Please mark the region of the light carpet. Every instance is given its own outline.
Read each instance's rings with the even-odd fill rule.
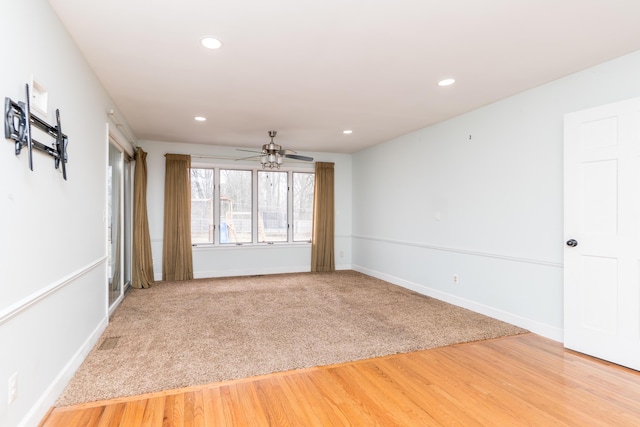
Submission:
[[[341,271],[333,273],[307,273],[228,278],[204,279],[182,282],[158,282],[149,289],[133,289],[113,315],[107,328],[56,403],[61,406],[210,383],[294,369],[332,364],[527,332],[520,328],[353,271]],[[107,339],[116,346],[109,349],[99,349]]]

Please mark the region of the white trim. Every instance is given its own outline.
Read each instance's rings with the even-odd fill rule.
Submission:
[[[122,122],[118,113],[111,109],[107,114],[110,121],[113,125],[108,127],[109,131],[108,130],[109,135],[122,150],[126,152],[129,156],[133,157],[137,148],[135,136],[130,136],[129,132],[125,125]]]
[[[352,270],[353,268],[351,264],[345,264],[347,263],[339,264],[336,263],[335,267],[336,271],[345,270]]]
[[[294,242],[274,242],[273,244],[263,243],[244,243],[240,245],[230,244],[219,244],[207,243],[193,244],[193,248],[228,248],[255,247],[265,246],[266,247],[299,247],[310,246],[312,242],[304,241],[296,241]],[[353,236],[347,235],[335,235],[334,238],[337,239],[348,239]],[[162,243],[164,238],[151,238],[150,241],[152,243]]]
[[[107,257],[105,256],[90,264],[66,276],[58,281],[53,283],[37,292],[32,294],[13,304],[6,309],[0,312],[0,326],[12,319],[24,311],[51,295],[92,270],[107,261]]]
[[[486,257],[510,261],[518,262],[541,265],[559,268],[563,268],[563,264],[549,261],[527,258],[515,257],[504,255],[484,252],[476,251],[425,244],[421,243],[396,240],[381,238],[367,236],[353,235],[352,238],[393,244],[406,246],[410,246],[433,250],[451,252],[469,255]]]
[[[22,420],[18,427],[35,426],[39,424],[44,416],[55,403],[58,398],[92,349],[96,344],[109,323],[108,317],[105,317],[88,337],[83,344],[58,374],[45,391],[37,400]]]
[[[263,268],[227,270],[203,271],[194,272],[194,279],[225,277],[236,277],[245,276],[278,274],[301,273],[306,273],[310,272],[310,265],[303,266],[299,266],[276,268]],[[347,264],[336,265],[336,270],[352,270],[351,265]]]
[[[310,272],[310,265],[306,265],[304,266],[299,266],[276,268],[263,268],[241,269],[226,270],[202,271],[194,272],[194,279],[208,278],[229,277],[251,276],[258,275],[264,275],[281,274]]]
[[[106,126],[106,130],[104,150],[105,159],[104,168],[104,199],[103,222],[104,244],[104,252],[106,255],[106,260],[108,261],[110,255],[109,240],[109,226],[108,222],[109,214],[108,209],[109,203],[109,179],[110,157],[110,144],[111,146],[110,129],[111,127],[107,121]],[[104,295],[104,308],[105,312],[108,312],[109,306],[109,268],[107,264],[104,279],[104,285],[103,289]]]
[[[303,248],[311,249],[311,243],[307,242],[282,242],[266,243],[262,242],[260,243],[246,243],[238,244],[228,243],[218,244],[208,243],[192,244],[192,250],[197,252],[206,251],[214,251],[247,250],[248,248],[255,249],[263,249],[274,250],[278,248],[283,249],[290,249],[294,248],[298,249]]]
[[[347,235],[335,234],[334,237],[334,239],[339,239],[337,238],[343,239],[348,238],[352,238],[352,235]]]
[[[457,306],[459,306],[490,317],[530,330],[530,331],[545,337],[559,342],[563,342],[563,330],[553,326],[549,325],[511,313],[488,306],[434,289],[429,287],[402,279],[357,265],[353,265],[353,270],[394,284]]]
[[[113,314],[125,297],[126,287],[127,286],[123,285],[123,288],[121,293],[111,305],[108,309],[108,314],[109,318]]]

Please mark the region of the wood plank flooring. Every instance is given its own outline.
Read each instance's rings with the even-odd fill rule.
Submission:
[[[558,343],[533,334],[515,336],[323,367],[278,373],[259,377],[107,401],[52,409],[40,427],[52,427],[223,426],[558,426],[640,426],[640,373],[566,350]]]

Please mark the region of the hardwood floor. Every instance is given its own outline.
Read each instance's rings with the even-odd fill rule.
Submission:
[[[107,401],[53,409],[43,421],[40,427],[143,426],[484,426],[559,425],[582,426],[640,426],[640,373],[566,350],[559,343],[531,334],[521,335],[323,367],[278,373],[259,377]]]

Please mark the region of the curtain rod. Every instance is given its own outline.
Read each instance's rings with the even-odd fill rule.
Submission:
[[[111,109],[108,113],[112,121],[116,126],[120,130],[127,140],[134,148],[136,150],[139,148],[135,141],[135,138],[131,136],[128,130],[120,120],[118,120],[119,116],[117,112]]]
[[[245,161],[251,161],[250,158],[256,157],[256,158],[260,157],[260,153],[258,153],[254,156],[250,156],[245,158],[230,157],[210,155],[192,154],[190,156],[191,158],[204,159],[224,160]],[[292,163],[297,164],[308,164],[313,165],[317,162],[313,161],[309,162],[292,159],[287,159],[283,164],[288,164]]]

